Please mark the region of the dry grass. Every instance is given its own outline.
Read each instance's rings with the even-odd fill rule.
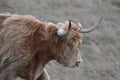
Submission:
[[[97,19],[98,17],[102,15],[104,17],[102,22],[99,28],[93,32],[89,34],[83,34],[83,44],[81,49],[83,60],[84,60],[80,67],[80,68],[75,69],[65,68],[55,62],[51,62],[46,66],[52,80],[120,80],[120,4],[119,0],[0,0],[0,12],[14,12],[22,14],[28,14],[33,15],[42,20],[49,21],[57,22],[60,21],[62,22],[66,20],[71,19],[78,21],[81,21],[84,25],[84,27],[88,27],[92,25]]]

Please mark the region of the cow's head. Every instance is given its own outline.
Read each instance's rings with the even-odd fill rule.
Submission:
[[[65,66],[70,67],[74,67],[79,66],[79,64],[83,61],[80,54],[80,47],[82,42],[80,33],[88,33],[94,30],[98,25],[101,21],[102,18],[100,18],[100,20],[95,24],[91,27],[86,29],[82,29],[82,25],[80,23],[76,24],[75,22],[69,20],[68,22],[64,23],[58,23],[57,26],[58,26],[57,35],[59,38],[60,40],[61,38],[61,43],[60,43],[62,47],[61,48],[63,49],[60,49],[60,54],[59,52],[56,58],[57,61]]]

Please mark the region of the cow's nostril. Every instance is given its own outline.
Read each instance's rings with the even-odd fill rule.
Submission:
[[[76,61],[76,66],[79,66],[80,65],[80,61]]]

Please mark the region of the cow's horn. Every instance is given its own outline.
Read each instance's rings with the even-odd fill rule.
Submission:
[[[57,34],[57,35],[61,37],[67,34],[71,29],[71,21],[69,19],[69,25],[68,30],[61,29],[63,28],[58,29]]]
[[[100,23],[102,19],[102,17],[100,17],[100,18],[92,27],[85,29],[81,29],[80,33],[88,33],[92,31],[97,27],[98,27],[98,26]]]

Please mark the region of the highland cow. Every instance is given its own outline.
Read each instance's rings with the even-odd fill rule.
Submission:
[[[82,29],[82,25],[80,23],[78,24],[75,23],[70,21],[70,20],[64,23],[60,23],[56,24],[48,22],[44,22],[39,20],[32,16],[27,15],[9,14],[0,14],[0,80],[50,80],[50,79],[47,72],[45,68],[45,66],[49,61],[54,60],[55,60],[63,65],[67,67],[74,67],[79,66],[79,65],[82,60],[80,54],[81,38],[80,33],[85,33],[90,32],[99,24],[101,20],[99,20],[96,24],[91,27],[87,29]]]

